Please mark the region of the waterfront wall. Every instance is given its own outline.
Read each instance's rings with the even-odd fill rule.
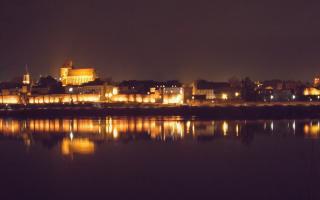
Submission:
[[[174,104],[183,104],[183,95],[177,94],[179,95],[173,94],[165,94],[161,95],[157,94],[121,94],[111,95],[110,97],[104,98],[99,94],[51,94],[49,95],[35,95],[27,96],[23,97],[18,95],[2,95],[0,99],[0,104],[45,104],[74,103],[89,102],[93,103],[100,102],[116,102],[139,103],[153,103]]]
[[[0,100],[0,104],[19,104],[21,103],[20,96],[18,95],[1,95]]]
[[[28,99],[28,103],[31,104],[41,104],[60,103],[67,103],[86,102],[100,102],[100,95],[98,94],[55,94],[53,95],[47,95],[29,96]]]

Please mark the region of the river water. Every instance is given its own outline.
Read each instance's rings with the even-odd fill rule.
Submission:
[[[208,120],[194,118],[170,117],[110,117],[100,118],[80,118],[22,119],[0,118],[0,199],[267,199],[320,199],[319,181],[320,153],[319,143],[320,129],[320,120],[226,120]]]

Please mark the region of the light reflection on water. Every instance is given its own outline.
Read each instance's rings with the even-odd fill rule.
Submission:
[[[62,155],[83,154],[93,154],[96,148],[94,144],[104,142],[113,142],[145,140],[166,142],[167,141],[210,141],[214,139],[231,139],[238,140],[246,144],[252,143],[255,134],[262,134],[272,136],[290,136],[317,139],[320,135],[320,120],[259,120],[255,121],[239,120],[191,120],[178,117],[107,117],[103,118],[81,119],[82,118],[67,119],[27,119],[23,120],[13,119],[0,119],[0,133],[2,139],[15,139],[24,141],[25,145],[29,146],[39,142],[54,140],[53,143],[60,145]]]

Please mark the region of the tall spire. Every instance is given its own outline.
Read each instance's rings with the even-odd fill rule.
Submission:
[[[26,64],[25,66],[25,70],[26,74],[29,74],[28,65]]]
[[[26,72],[25,73],[23,76],[23,82],[22,80],[23,84],[29,85],[30,83],[30,75],[28,70],[28,66],[26,63],[25,68]]]

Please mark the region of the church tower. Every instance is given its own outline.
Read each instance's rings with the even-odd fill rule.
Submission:
[[[24,75],[23,74],[23,79],[22,83],[26,85],[30,85],[30,73],[29,75],[27,64],[26,67],[26,71]]]
[[[84,67],[78,68],[80,67],[74,67],[73,63],[71,60],[67,60],[60,69],[60,82],[61,80],[63,86],[70,85],[80,85],[87,82],[94,81],[96,78],[96,74],[95,69],[91,67],[87,67],[83,68]]]

